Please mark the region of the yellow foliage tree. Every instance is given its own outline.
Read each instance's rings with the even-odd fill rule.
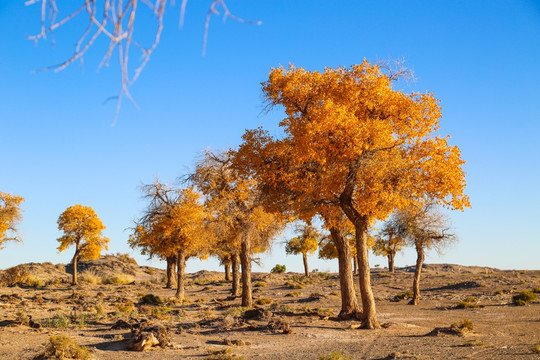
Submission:
[[[371,287],[368,254],[368,227],[377,220],[384,220],[394,210],[424,199],[430,199],[456,210],[469,206],[468,197],[464,195],[465,182],[459,148],[448,144],[448,138],[437,135],[441,113],[438,101],[431,93],[406,93],[392,88],[392,81],[399,79],[399,74],[385,72],[382,68],[365,61],[360,64],[345,68],[327,68],[322,72],[293,67],[271,69],[268,81],[263,83],[263,91],[269,107],[284,106],[286,116],[280,123],[284,134],[283,138],[275,138],[262,129],[246,131],[240,152],[244,152],[243,160],[249,162],[260,181],[265,184],[283,183],[287,190],[297,194],[296,201],[301,203],[308,198],[317,203],[340,208],[354,226],[359,270],[359,285],[362,303],[362,326],[366,328],[379,328],[374,297]]]
[[[181,302],[184,297],[185,269],[185,263],[188,258],[194,256],[205,257],[212,245],[206,229],[206,223],[207,213],[201,200],[201,194],[192,187],[181,189],[172,189],[157,181],[153,184],[148,185],[143,188],[150,202],[149,206],[142,218],[138,222],[129,240],[130,246],[141,248],[142,254],[156,255],[166,259],[176,258],[177,276],[177,287],[176,296]]]
[[[375,255],[387,257],[388,261],[388,270],[390,273],[394,273],[394,264],[395,256],[406,244],[403,233],[404,230],[397,220],[396,216],[392,216],[383,224],[381,230],[376,235],[374,244],[372,250]]]
[[[190,176],[190,180],[206,195],[206,204],[208,209],[213,212],[215,218],[224,225],[228,234],[225,240],[231,241],[232,248],[239,249],[242,280],[242,306],[253,307],[251,275],[252,254],[266,250],[270,242],[283,228],[283,221],[277,216],[264,210],[261,201],[261,193],[256,181],[248,176],[242,176],[233,165],[234,151],[230,150],[225,152],[218,153],[206,152],[204,158],[198,162],[195,172]]]
[[[63,231],[64,235],[57,239],[60,243],[57,251],[62,252],[72,245],[75,245],[75,253],[72,260],[73,272],[73,277],[72,284],[77,286],[77,263],[79,259],[97,259],[103,248],[107,250],[108,248],[109,239],[101,234],[105,227],[93,209],[90,207],[77,204],[66,209],[60,216],[57,222],[59,230]]]
[[[315,253],[317,249],[319,241],[322,236],[320,232],[313,226],[308,224],[300,224],[296,226],[296,231],[300,236],[290,239],[286,244],[285,250],[287,254],[302,254],[305,273],[305,277],[309,277],[309,271],[307,255]]]
[[[17,229],[16,227],[22,218],[20,206],[24,199],[19,196],[6,193],[0,191],[0,250],[4,247],[4,243],[8,241],[21,241],[20,237],[17,234]]]

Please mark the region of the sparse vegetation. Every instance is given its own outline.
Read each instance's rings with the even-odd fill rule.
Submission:
[[[460,322],[454,323],[451,325],[451,329],[456,332],[461,334],[465,334],[473,331],[474,330],[474,326],[472,321],[466,318],[463,318]]]
[[[116,285],[125,285],[133,283],[133,279],[131,276],[123,274],[122,274],[110,277],[103,280],[103,284]]]
[[[467,297],[456,306],[456,308],[461,309],[478,308],[481,306],[479,305],[478,304],[478,299],[474,297]]]
[[[414,294],[412,290],[410,290],[398,294],[394,296],[394,300],[397,301],[408,299],[410,299],[412,298]]]
[[[262,281],[258,281],[254,283],[254,287],[265,287],[267,286],[266,282]]]
[[[514,295],[512,299],[514,305],[520,306],[524,306],[529,304],[530,302],[537,301],[539,296],[535,293],[530,291],[524,291],[516,295]]]
[[[319,360],[351,360],[351,358],[344,355],[342,351],[335,351],[333,352],[332,352],[328,355],[319,355]]]
[[[540,344],[536,344],[532,346],[531,350],[533,353],[540,354]]]
[[[89,352],[87,347],[81,346],[77,343],[71,338],[65,335],[54,335],[49,338],[49,342],[46,347],[44,352],[40,358],[43,359],[56,359],[60,360],[75,359],[79,360],[88,359],[92,359]]]
[[[273,301],[271,299],[262,297],[256,300],[256,302],[257,305],[264,305],[271,304]]]
[[[226,349],[209,349],[208,351],[210,355],[205,358],[205,359],[210,360],[244,360],[244,358],[233,353],[232,348],[228,347],[224,348]]]
[[[301,292],[299,291],[292,291],[294,292],[290,292],[285,295],[287,297],[296,297],[301,295]]]
[[[153,294],[147,294],[140,297],[140,302],[144,304],[159,305],[163,305],[164,303],[162,299],[160,297]]]
[[[94,270],[88,270],[81,272],[81,273],[79,277],[81,281],[95,285],[101,284],[102,283],[102,279],[97,274]]]

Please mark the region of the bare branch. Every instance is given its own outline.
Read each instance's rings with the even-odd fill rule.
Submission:
[[[119,95],[115,97],[118,101],[113,126],[118,116],[122,100],[125,95],[137,107],[135,102],[129,92],[130,87],[135,83],[150,59],[151,55],[159,43],[163,29],[163,19],[166,7],[167,0],[140,0],[146,6],[138,7],[139,0],[103,0],[98,6],[98,0],[77,0],[83,3],[76,9],[60,20],[56,20],[58,9],[57,3],[62,0],[27,0],[24,5],[29,6],[37,4],[41,4],[40,32],[27,38],[36,42],[43,39],[50,35],[52,44],[54,44],[54,31],[75,18],[85,17],[88,23],[86,27],[75,46],[75,50],[72,56],[59,64],[46,67],[40,70],[49,70],[60,71],[64,69],[76,60],[82,60],[86,52],[93,46],[101,34],[110,39],[103,57],[97,68],[107,66],[112,55],[116,49],[119,53],[119,61],[121,76],[121,85]],[[135,26],[136,15],[141,13],[143,9],[150,10],[156,19],[157,27],[152,43],[146,46],[136,41],[133,37]],[[261,25],[260,21],[250,21],[237,17],[230,12],[224,0],[211,0],[208,13],[206,17],[203,46],[203,56],[205,52],[207,42],[209,25],[212,14],[219,15],[218,8],[223,9],[223,19],[230,18],[237,22]],[[128,65],[130,55],[134,49],[140,51],[142,56],[140,63],[132,73]],[[180,26],[183,25],[188,0],[182,0],[180,14]],[[98,16],[98,7],[102,14]]]

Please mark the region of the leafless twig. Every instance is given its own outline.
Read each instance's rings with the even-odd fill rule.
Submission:
[[[129,91],[130,88],[139,77],[149,60],[151,55],[159,43],[163,29],[163,21],[167,0],[80,0],[81,6],[57,21],[58,9],[57,3],[63,0],[27,0],[24,4],[28,6],[36,4],[41,4],[41,24],[40,33],[27,37],[35,42],[46,39],[49,34],[54,45],[54,31],[74,18],[78,18],[86,16],[87,26],[76,44],[74,54],[62,63],[40,69],[59,71],[64,69],[76,60],[82,61],[85,54],[95,43],[98,38],[103,35],[109,39],[109,43],[98,69],[109,64],[110,59],[115,49],[118,51],[121,76],[121,89],[117,98],[117,108],[113,123],[113,126],[118,117],[122,98],[126,96],[137,106]],[[138,42],[133,38],[136,16],[141,13],[142,9],[149,9],[156,18],[157,28],[151,44],[146,46]],[[230,18],[238,22],[261,25],[261,22],[253,22],[237,17],[230,12],[224,0],[212,0],[206,17],[203,45],[203,55],[205,54],[210,20],[212,14],[219,15],[219,8],[223,9],[223,20]],[[128,61],[133,48],[139,50],[142,56],[140,63],[131,74],[129,70]],[[188,0],[181,0],[180,26],[183,25]],[[138,3],[146,5],[141,8]]]

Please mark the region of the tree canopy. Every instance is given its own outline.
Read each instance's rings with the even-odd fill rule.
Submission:
[[[17,226],[22,218],[20,205],[25,200],[19,196],[6,193],[0,191],[0,251],[4,246],[5,242],[10,241],[20,241],[20,238],[17,234]]]

